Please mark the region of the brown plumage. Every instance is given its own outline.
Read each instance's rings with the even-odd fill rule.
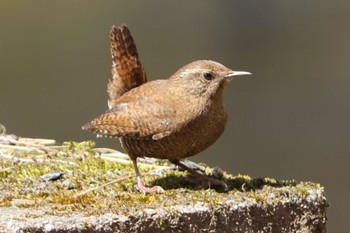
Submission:
[[[108,89],[109,97],[108,105],[111,110],[115,105],[115,101],[122,95],[126,92],[135,87],[139,86],[147,81],[146,73],[139,59],[136,47],[133,38],[130,33],[126,25],[122,25],[118,27],[112,26],[110,33],[111,47],[112,63],[112,79],[109,81],[107,91]]]
[[[137,51],[130,34],[125,25],[117,28],[112,27],[111,34],[112,41],[113,79],[108,83],[109,103],[110,110],[83,126],[83,129],[89,130],[101,135],[112,137],[118,137],[134,164],[136,174],[138,178],[138,189],[145,193],[163,191],[160,187],[147,188],[142,183],[137,166],[137,158],[142,156],[166,159],[190,172],[208,183],[223,185],[223,182],[212,178],[204,177],[180,162],[180,159],[192,156],[204,150],[215,142],[226,128],[227,114],[224,108],[223,95],[225,87],[234,76],[251,74],[247,72],[233,71],[216,62],[208,60],[201,60],[193,62],[181,68],[167,80],[158,80],[146,82],[146,74],[138,58]]]

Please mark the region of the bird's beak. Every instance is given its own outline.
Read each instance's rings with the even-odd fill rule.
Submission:
[[[251,74],[250,72],[242,71],[230,71],[229,73],[224,76],[224,78],[231,78],[235,76],[247,75],[251,75]]]

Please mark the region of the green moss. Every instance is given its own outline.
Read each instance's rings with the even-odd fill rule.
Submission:
[[[324,189],[321,185],[317,183],[307,182],[301,182],[295,186],[296,190],[299,194],[301,197],[305,197],[309,195],[310,194],[310,190],[320,190],[322,193],[324,190]]]
[[[11,202],[12,204],[12,200],[13,198],[11,197],[2,197],[4,198],[0,198],[0,207],[7,207],[12,205]]]
[[[264,193],[259,192],[251,191],[250,195],[247,195],[251,198],[254,199],[257,203],[264,204],[266,199],[265,195],[264,194]]]
[[[127,212],[133,208],[139,209],[156,207],[160,205],[175,205],[200,202],[214,204],[219,204],[240,192],[250,192],[250,198],[254,199],[259,203],[263,203],[265,195],[258,191],[266,187],[276,187],[295,186],[298,192],[303,196],[308,194],[308,188],[321,188],[318,184],[308,183],[298,183],[294,181],[279,181],[272,178],[253,178],[249,176],[240,174],[234,175],[216,169],[208,168],[205,164],[205,174],[222,178],[228,185],[228,190],[216,189],[207,189],[187,181],[188,173],[176,170],[165,170],[161,176],[144,176],[145,183],[150,186],[159,185],[166,190],[164,194],[144,195],[135,190],[135,177],[130,178],[114,184],[99,188],[84,195],[78,196],[80,192],[101,186],[118,178],[134,174],[132,163],[117,163],[101,159],[93,141],[81,142],[65,142],[62,149],[49,153],[38,162],[22,163],[16,163],[0,158],[0,170],[13,167],[0,173],[0,184],[2,195],[0,199],[0,207],[11,206],[13,199],[34,200],[30,203],[18,204],[18,208],[38,208],[49,204],[56,215],[69,211],[83,211],[88,214],[101,214],[105,212],[115,212],[120,213]],[[40,176],[58,170],[63,172],[62,178],[51,182],[44,182],[40,180]],[[23,153],[19,151],[7,151],[18,157],[30,158],[34,155],[27,152]],[[140,162],[140,169],[143,174],[156,168],[149,165],[145,166]],[[170,164],[166,161],[157,160],[153,163],[157,166],[165,166]],[[164,224],[159,221],[159,225]]]
[[[67,146],[67,149],[64,150],[65,152],[70,153],[79,152],[83,152],[86,154],[91,155],[95,155],[95,153],[94,149],[96,145],[96,144],[94,141],[90,140],[89,141],[85,141],[80,143],[72,141],[68,141],[63,143],[64,146]]]

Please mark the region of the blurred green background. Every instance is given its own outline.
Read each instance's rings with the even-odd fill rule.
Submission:
[[[232,172],[258,176],[319,182],[326,187],[326,194],[330,203],[328,232],[345,232],[349,228],[348,219],[350,188],[349,184],[350,104],[350,28],[350,1],[260,1],[123,1],[37,1],[0,1],[0,122],[7,127],[8,132],[22,136],[52,138],[62,141],[94,139],[95,135],[81,130],[82,125],[107,109],[106,83],[110,76],[109,28],[114,24],[126,23],[132,32],[142,61],[147,71],[149,79],[167,78],[183,65],[198,59],[212,59],[236,70],[245,70],[253,73],[252,78],[235,78],[226,91],[225,101],[229,114],[229,123],[223,136],[209,149],[193,158]],[[107,146],[120,149],[119,142],[111,139],[96,139],[99,147]]]

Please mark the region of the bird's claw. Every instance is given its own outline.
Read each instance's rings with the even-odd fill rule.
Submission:
[[[159,186],[147,187],[143,184],[143,182],[140,177],[137,177],[137,185],[136,183],[135,188],[139,191],[144,194],[160,193],[164,193],[165,192],[163,188]]]

